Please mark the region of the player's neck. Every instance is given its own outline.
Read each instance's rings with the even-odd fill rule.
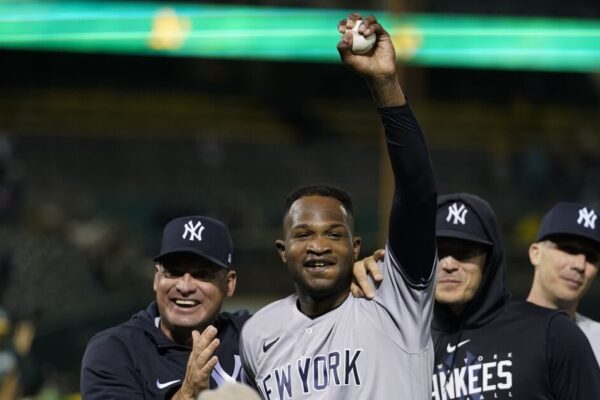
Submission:
[[[449,302],[448,307],[455,316],[460,316],[463,312],[465,310],[466,306],[469,303],[450,303]]]
[[[298,293],[298,308],[303,314],[309,317],[314,318],[333,310],[342,304],[348,297],[350,293],[349,289],[334,295],[322,298],[315,298],[307,294]]]
[[[559,309],[565,312],[574,318],[577,310],[578,302],[568,301],[561,301],[561,300],[549,295],[546,295],[544,291],[540,289],[534,283],[527,299],[528,302],[535,304],[539,306],[551,309]]]

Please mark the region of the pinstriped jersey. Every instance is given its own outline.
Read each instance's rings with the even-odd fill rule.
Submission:
[[[240,348],[246,380],[258,390],[265,400],[297,399],[341,399],[364,400],[390,399],[423,400],[431,398],[431,372],[433,368],[433,347],[430,334],[430,327],[434,297],[434,269],[429,279],[420,286],[411,284],[403,275],[402,268],[386,248],[385,260],[379,263],[384,278],[371,301],[350,296],[337,308],[312,320],[298,310],[296,294],[266,306],[254,315],[243,327]]]

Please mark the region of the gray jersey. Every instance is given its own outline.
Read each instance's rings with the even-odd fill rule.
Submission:
[[[600,365],[600,323],[584,316],[580,314],[576,313],[575,318],[575,322],[584,333],[588,339],[590,343],[595,355],[599,365]]]
[[[247,382],[256,387],[264,399],[340,399],[365,400],[390,399],[423,400],[431,398],[431,372],[433,368],[433,348],[430,333],[434,295],[434,279],[430,278],[424,287],[416,288],[404,278],[402,269],[386,249],[385,261],[379,264],[384,278],[373,301],[349,297],[339,307],[312,320],[298,310],[296,294],[267,306],[254,315],[243,327],[240,349]]]

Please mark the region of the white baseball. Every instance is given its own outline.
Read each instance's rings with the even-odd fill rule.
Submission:
[[[358,54],[364,54],[370,51],[374,45],[376,40],[376,34],[371,34],[370,36],[366,37],[359,33],[358,29],[361,23],[361,20],[357,20],[352,30],[353,37],[352,48],[353,53]]]

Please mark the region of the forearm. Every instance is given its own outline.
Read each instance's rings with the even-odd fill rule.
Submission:
[[[387,107],[402,106],[407,103],[406,99],[400,85],[398,77],[396,73],[389,75],[385,75],[373,77],[367,77],[365,78],[372,94],[376,106],[380,108]]]
[[[435,254],[435,219],[437,203],[437,194],[433,171],[426,144],[418,123],[409,106],[385,108],[379,110],[385,128],[387,147],[394,174],[394,183],[395,187],[389,226],[389,244],[392,251],[413,283],[422,284],[431,277]]]
[[[386,144],[393,172],[394,182],[394,196],[396,207],[393,211],[403,214],[418,211],[423,213],[432,214],[429,228],[434,231],[437,197],[436,186],[431,162],[425,140],[417,121],[412,112],[409,105],[398,107],[380,109],[380,113],[384,122],[386,137]],[[418,206],[418,210],[411,209]]]

